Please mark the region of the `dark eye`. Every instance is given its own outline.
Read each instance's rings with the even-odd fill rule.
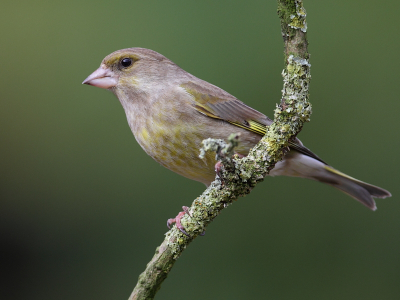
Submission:
[[[121,63],[121,66],[125,68],[126,68],[132,65],[132,59],[130,58],[123,58],[120,63]]]

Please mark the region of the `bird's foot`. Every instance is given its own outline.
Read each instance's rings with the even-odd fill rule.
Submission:
[[[182,207],[183,211],[179,213],[178,214],[175,218],[171,219],[173,218],[167,220],[167,225],[170,230],[171,226],[171,225],[175,223],[177,228],[184,234],[189,237],[189,235],[185,230],[184,226],[181,223],[181,218],[186,214],[190,216],[191,217],[189,210],[189,207],[185,206]],[[204,236],[205,235],[205,231],[203,231],[200,235],[200,236]]]
[[[181,223],[181,218],[186,214],[188,214],[190,217],[189,208],[190,207],[184,206],[182,207],[183,211],[178,213],[178,215],[174,218],[168,219],[167,221],[167,225],[170,230],[171,226],[171,225],[175,223],[177,228],[183,233],[187,236],[189,236],[189,235],[185,230],[184,226]]]

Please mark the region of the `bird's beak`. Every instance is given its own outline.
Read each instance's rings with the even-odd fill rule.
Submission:
[[[118,76],[113,73],[110,69],[104,66],[100,66],[100,67],[85,79],[81,84],[85,84],[95,86],[101,88],[108,89],[116,86],[118,82]]]

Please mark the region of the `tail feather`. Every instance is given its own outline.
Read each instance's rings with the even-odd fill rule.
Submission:
[[[376,210],[376,205],[373,197],[380,198],[385,198],[391,196],[390,192],[379,187],[360,181],[341,172],[326,164],[321,161],[292,149],[286,156],[284,160],[276,164],[275,168],[270,173],[271,176],[278,176],[280,175],[298,177],[313,179],[323,183],[328,184],[344,192],[372,210]]]
[[[390,192],[381,188],[361,181],[347,175],[329,166],[325,165],[325,170],[329,171],[333,178],[331,178],[330,182],[325,182],[344,192],[350,196],[357,200],[372,210],[376,210],[376,205],[373,197],[380,198],[385,198],[391,196]],[[323,177],[318,180],[324,182]]]

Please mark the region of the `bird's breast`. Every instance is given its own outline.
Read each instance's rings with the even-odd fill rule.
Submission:
[[[136,139],[145,152],[155,160],[165,167],[175,172],[188,178],[208,184],[215,179],[214,165],[215,163],[215,154],[210,153],[203,159],[199,159],[200,150],[203,140],[207,138],[207,124],[199,123],[193,120],[193,116],[188,116],[186,112],[169,106],[165,104],[161,107],[154,105],[149,115],[143,114],[139,116],[132,116],[135,120],[130,126]]]

